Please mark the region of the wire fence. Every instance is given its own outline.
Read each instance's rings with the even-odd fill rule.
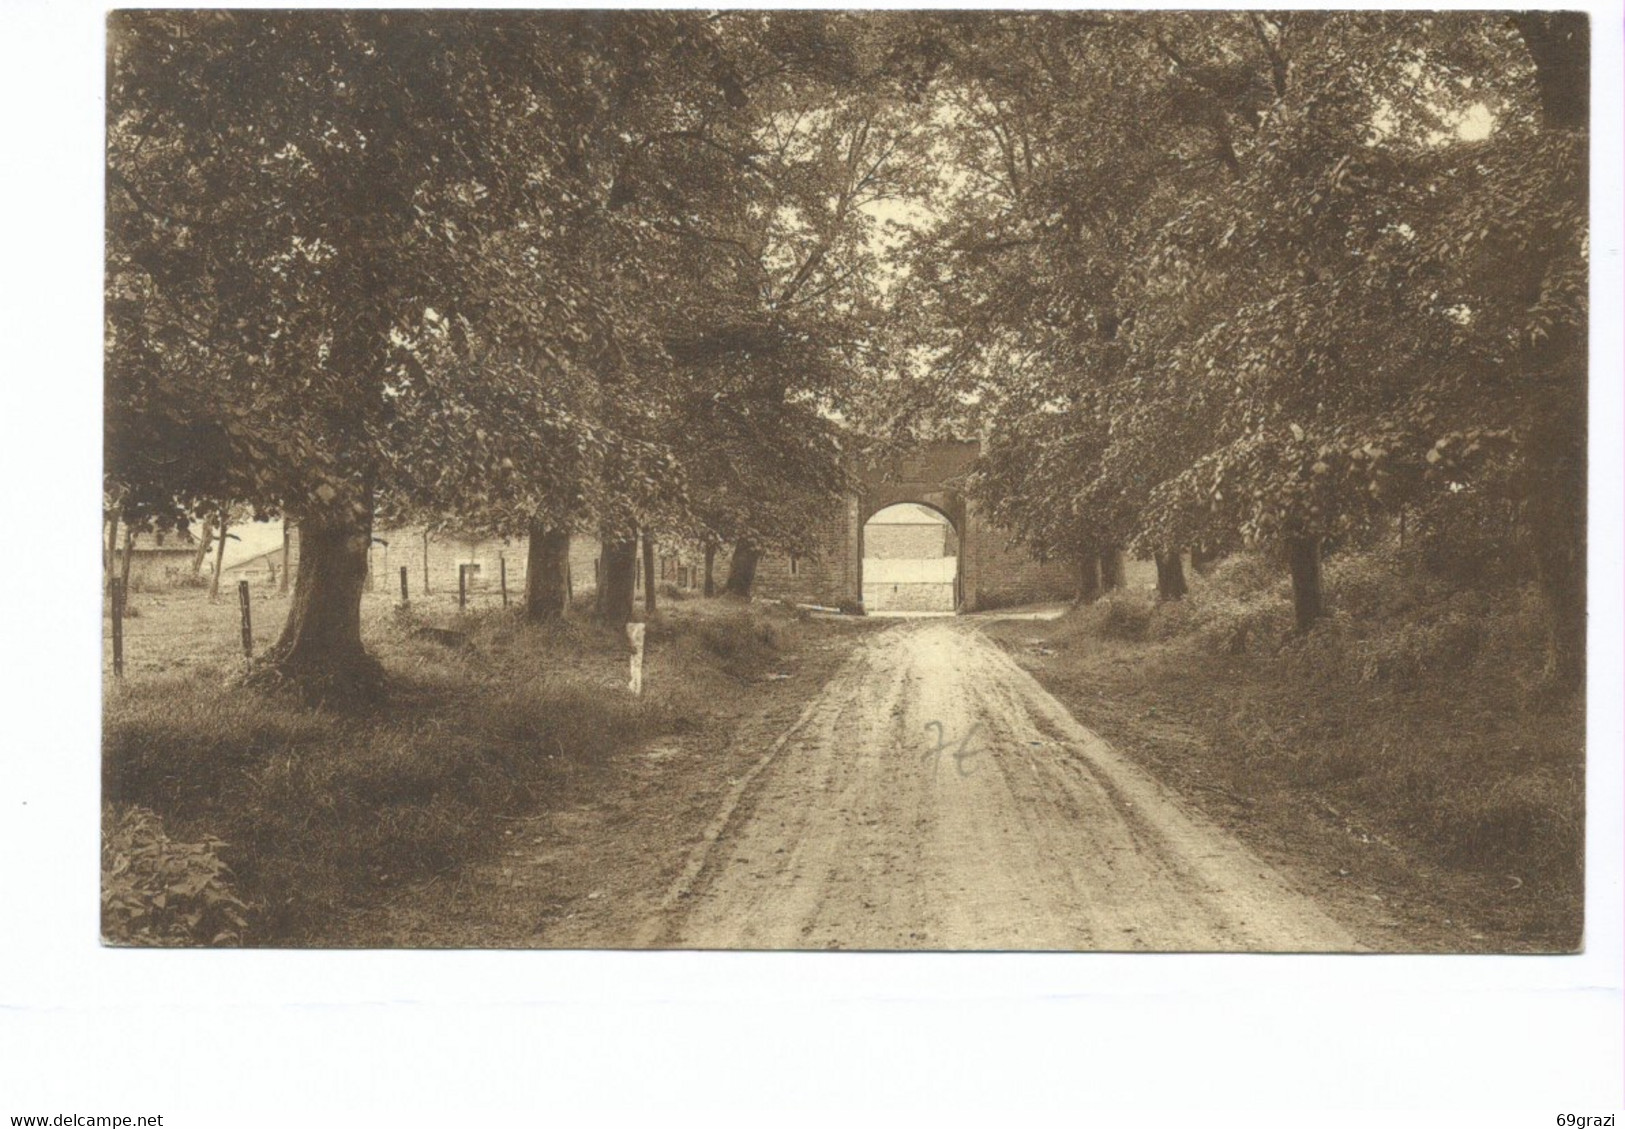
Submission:
[[[128,591],[120,578],[111,580],[103,596],[103,669],[116,678],[197,668],[230,668],[276,643],[286,621],[292,597],[272,584],[243,581],[223,586],[215,598],[203,587],[148,588]],[[399,584],[374,583],[362,597],[363,626],[406,607],[438,621],[519,604],[523,591],[505,590],[500,577],[477,583],[465,575],[463,584],[425,593],[419,587],[402,600]]]
[[[282,587],[280,574],[257,574],[253,579],[233,579],[228,575],[215,595],[201,585],[148,586],[111,578],[104,591],[103,667],[115,677],[202,668],[230,669],[276,643],[286,621],[293,593]],[[403,566],[371,573],[362,601],[363,625],[405,607],[430,620],[450,623],[458,616],[517,606],[524,601],[524,564],[499,556],[493,569],[458,562],[454,576],[438,571],[432,586],[423,568]],[[699,567],[662,559],[657,587],[697,593],[703,580]],[[572,583],[572,598],[595,589],[590,577],[586,584]],[[635,575],[635,598],[644,599],[642,569]]]

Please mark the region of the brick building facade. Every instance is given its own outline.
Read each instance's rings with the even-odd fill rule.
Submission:
[[[766,554],[758,563],[755,590],[760,596],[833,607],[861,603],[864,590],[865,527],[870,518],[890,506],[905,502],[926,506],[946,517],[947,524],[902,523],[903,532],[882,531],[870,556],[887,559],[937,546],[939,555],[958,555],[951,606],[964,611],[1074,596],[1077,577],[1063,562],[1040,562],[989,525],[961,491],[961,477],[980,449],[975,440],[931,443],[911,456],[868,467],[859,490],[812,515],[820,549],[807,555]],[[470,591],[486,595],[498,587],[505,572],[508,589],[515,598],[524,591],[527,538],[475,537],[448,532],[430,533],[420,527],[376,528],[369,558],[369,588],[398,592],[400,568],[406,567],[410,593],[456,593],[461,566],[469,566]],[[693,591],[703,587],[703,556],[697,546],[657,545],[658,582]],[[601,563],[597,538],[579,534],[571,539],[570,582],[574,595],[596,588]],[[732,557],[725,547],[715,556],[715,581],[720,591]],[[290,558],[297,569],[297,526],[290,539]]]

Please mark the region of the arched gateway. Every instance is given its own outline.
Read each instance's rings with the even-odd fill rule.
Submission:
[[[902,503],[921,504],[941,513],[953,527],[958,547],[957,606],[960,611],[1046,599],[1071,597],[1076,579],[1063,562],[1039,562],[1023,549],[1009,547],[1005,534],[987,525],[976,507],[963,493],[963,479],[979,452],[980,442],[947,440],[927,444],[910,453],[866,468],[860,478],[860,489],[818,519],[821,549],[809,558],[769,556],[758,567],[756,586],[758,594],[832,606],[856,606],[862,602],[864,589],[865,524],[885,508]]]

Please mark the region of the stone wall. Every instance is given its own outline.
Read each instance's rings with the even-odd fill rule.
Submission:
[[[1076,595],[1078,579],[1076,570],[1063,560],[1039,561],[1023,548],[1010,545],[1007,533],[991,527],[983,527],[978,540],[979,572],[976,585],[978,607],[988,608],[1072,598]]]
[[[839,606],[843,600],[857,600],[858,570],[856,547],[858,523],[858,503],[856,499],[845,499],[827,506],[816,519],[818,550],[805,555],[765,554],[758,563],[753,593],[763,597],[831,607]],[[725,582],[732,556],[731,548],[725,547],[718,552],[715,567],[718,592]]]
[[[131,554],[129,574],[130,589],[135,592],[176,587],[188,583],[193,577],[192,564],[195,551],[183,548],[167,549],[144,551],[138,549]],[[118,577],[123,574],[124,550],[122,546],[113,553],[113,576]],[[204,581],[212,574],[212,559],[208,564],[208,571],[203,574]]]

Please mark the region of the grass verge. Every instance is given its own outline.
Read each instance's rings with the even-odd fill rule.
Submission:
[[[1000,624],[990,630],[1080,718],[1261,850],[1302,870],[1334,900],[1362,904],[1370,924],[1393,931],[1394,947],[1478,951],[1568,951],[1580,945],[1583,916],[1584,790],[1584,704],[1578,697],[1555,700],[1544,680],[1542,611],[1532,591],[1468,591],[1428,577],[1397,556],[1366,554],[1328,561],[1326,583],[1334,604],[1328,619],[1305,637],[1294,634],[1287,582],[1270,562],[1245,554],[1224,562],[1182,601],[1158,605],[1152,593],[1121,593],[1048,624]]]
[[[627,653],[622,636],[578,619],[535,626],[500,608],[465,614],[399,613],[382,606],[366,618],[367,644],[389,672],[387,700],[359,711],[307,707],[230,684],[216,662],[167,662],[157,671],[109,688],[104,710],[104,932],[112,943],[310,945],[331,941],[337,918],[426,876],[449,873],[487,856],[500,839],[500,821],[587,796],[612,760],[652,738],[705,724],[716,702],[737,695],[811,627],[780,607],[689,601],[664,610],[649,626],[645,694],[637,699],[626,693]],[[195,913],[189,901],[219,895],[244,922],[222,930],[214,912]]]

